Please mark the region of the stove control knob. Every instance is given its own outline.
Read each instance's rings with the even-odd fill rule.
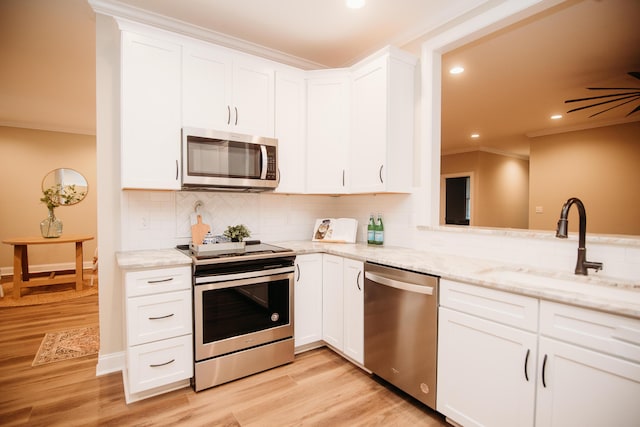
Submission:
[[[277,313],[273,313],[271,316],[271,321],[276,322],[279,320],[279,314]]]

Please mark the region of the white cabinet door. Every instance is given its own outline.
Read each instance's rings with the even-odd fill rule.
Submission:
[[[640,421],[640,364],[614,357],[545,337],[541,337],[539,347],[539,366],[536,420],[536,427],[561,427],[638,426]]]
[[[228,50],[213,46],[195,44],[185,45],[182,71],[183,97],[183,125],[208,129],[231,131],[254,135],[273,137],[274,123],[274,72],[267,61],[254,60],[238,55],[234,55]]]
[[[345,72],[330,72],[322,73],[316,72],[307,79],[307,151],[306,155],[307,177],[307,192],[317,194],[335,194],[346,193],[348,189],[347,175],[349,132],[349,75]]]
[[[439,311],[438,353],[437,410],[465,427],[480,426],[508,427],[513,426],[533,426],[536,374],[536,334],[528,332],[441,307]]]
[[[348,357],[361,364],[365,363],[364,362],[364,266],[363,262],[349,259],[344,259],[343,279],[344,299],[344,352]]]
[[[322,341],[322,285],[323,273],[322,254],[308,254],[296,256],[295,287],[294,297],[295,299],[294,312],[295,346],[298,347],[318,341]]]
[[[306,86],[303,72],[284,72],[276,71],[275,118],[275,136],[278,140],[279,183],[276,192],[287,193],[304,193],[305,187],[305,123],[306,101]]]
[[[416,58],[393,48],[388,48],[384,54],[355,66],[352,75],[352,125],[350,145],[349,182],[350,193],[389,192],[411,192],[413,173],[414,83]]]
[[[363,68],[355,71],[352,78],[352,134],[350,144],[350,183],[352,192],[365,191],[383,190],[386,172],[385,167],[388,119],[387,121],[387,57],[382,57]]]
[[[165,189],[174,190],[180,188],[179,170],[181,121],[181,45],[129,32],[123,31],[121,43],[121,126],[121,188],[154,189]]]
[[[230,128],[232,120],[232,112],[231,108],[232,100],[232,74],[233,70],[231,55],[226,51],[207,46],[185,45],[183,56],[182,80],[183,84],[183,126],[221,130]]]
[[[246,134],[270,137],[274,137],[274,71],[268,62],[235,57],[233,67],[233,115],[232,130]]]
[[[343,280],[343,258],[336,256],[323,254],[323,266],[322,321],[323,326],[322,331],[324,341],[338,350],[343,351],[344,345],[344,303]]]

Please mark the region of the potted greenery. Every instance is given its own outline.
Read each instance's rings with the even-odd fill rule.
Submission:
[[[249,237],[251,234],[249,229],[245,225],[241,224],[240,225],[230,226],[229,225],[223,234],[233,242],[242,242],[244,238]]]

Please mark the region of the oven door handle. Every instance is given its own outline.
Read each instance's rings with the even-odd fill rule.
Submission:
[[[371,272],[365,272],[365,278],[377,283],[394,288],[411,292],[424,294],[429,295],[433,295],[434,288],[430,286],[425,286],[401,281],[382,276]]]
[[[278,268],[267,270],[261,270],[257,271],[232,274],[225,274],[213,276],[203,276],[195,278],[195,285],[197,290],[203,287],[207,290],[212,289],[220,289],[229,287],[238,286],[238,281],[245,283],[258,283],[262,281],[272,281],[284,279],[288,276],[294,273],[294,266],[288,266],[286,267]]]

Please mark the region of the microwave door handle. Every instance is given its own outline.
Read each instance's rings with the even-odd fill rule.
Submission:
[[[264,145],[260,145],[262,163],[261,161],[261,171],[260,178],[261,180],[265,180],[267,175],[268,162],[267,151],[267,147]]]

